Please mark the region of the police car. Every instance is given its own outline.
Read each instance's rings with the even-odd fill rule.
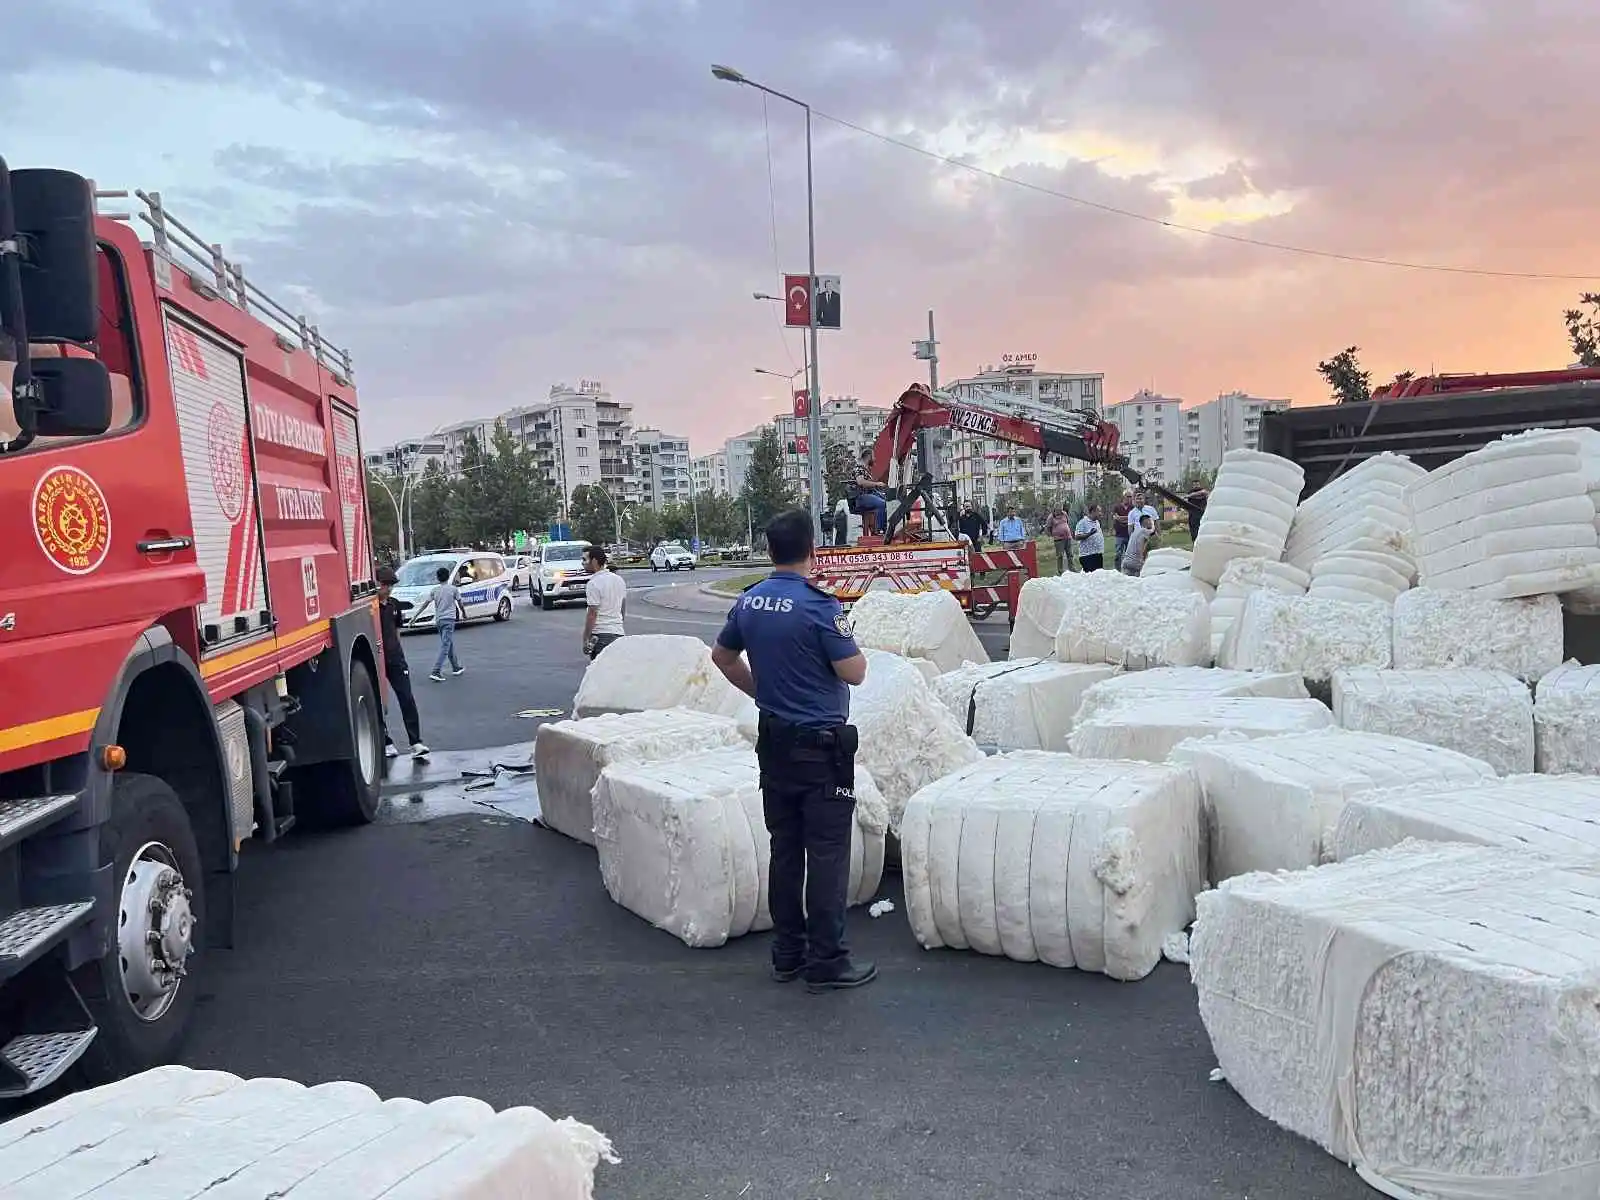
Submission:
[[[437,573],[441,567],[446,568],[459,591],[460,609],[456,618],[461,622],[488,619],[505,622],[512,614],[511,588],[512,576],[503,557],[497,553],[478,551],[443,551],[430,553],[407,561],[399,570],[392,594],[405,605],[403,629],[432,629],[436,621],[430,595],[438,582]]]
[[[584,555],[590,543],[583,541],[553,541],[540,546],[534,561],[531,582],[532,602],[547,611],[552,609],[559,600],[584,599],[589,576],[584,564]]]

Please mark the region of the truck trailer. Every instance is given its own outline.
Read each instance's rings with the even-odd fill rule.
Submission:
[[[98,1083],[173,1060],[189,1021],[211,949],[231,944],[234,877],[246,839],[272,842],[296,824],[347,825],[372,821],[381,797],[383,671],[357,404],[349,355],[246,279],[242,268],[173,217],[155,193],[136,192],[137,213],[101,214],[92,182],[65,170],[11,170],[0,167],[0,385],[0,582],[0,1097],[26,1096],[67,1076]]]

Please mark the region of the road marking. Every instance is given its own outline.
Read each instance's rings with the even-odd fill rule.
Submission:
[[[534,719],[564,716],[565,710],[557,708],[540,708],[538,709],[526,709],[518,711],[515,716],[521,719]]]
[[[675,617],[657,617],[641,614],[634,614],[629,616],[628,620],[651,621],[721,629],[725,625],[725,620],[698,620]]]

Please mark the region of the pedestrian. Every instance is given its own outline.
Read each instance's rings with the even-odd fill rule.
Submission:
[[[1083,572],[1099,571],[1103,566],[1104,532],[1100,523],[1102,510],[1098,504],[1091,504],[1077,526],[1074,536],[1078,543],[1079,561]]]
[[[1015,506],[1009,506],[1006,515],[999,524],[998,537],[1003,548],[1009,550],[1017,550],[1022,548],[1027,540],[1026,528]]]
[[[585,548],[584,565],[590,576],[585,586],[586,610],[583,631],[584,654],[592,661],[606,648],[623,636],[627,589],[625,581],[608,566],[608,555],[603,547],[591,544]]]
[[[1069,514],[1065,508],[1059,506],[1050,513],[1046,523],[1047,531],[1054,544],[1058,569],[1058,575],[1067,573],[1073,562],[1073,524]]]
[[[377,569],[380,630],[384,662],[384,673],[401,714],[412,757],[424,760],[429,754],[429,748],[421,739],[419,715],[410,683],[409,670],[399,631],[404,608],[410,607],[392,596],[392,589],[398,579],[394,568],[385,564]],[[379,711],[383,728],[386,756],[392,758],[399,754],[389,733],[385,711]]]
[[[981,550],[986,532],[986,527],[982,517],[972,504],[968,503],[963,510],[959,519],[960,530],[969,540],[974,550]]]
[[[1188,525],[1192,542],[1197,538],[1200,524],[1203,518],[1209,494],[1207,489],[1199,488],[1190,492],[1186,498],[1190,504],[1188,512]]]
[[[436,572],[436,584],[430,595],[440,647],[430,678],[434,681],[444,681],[443,669],[447,659],[452,669],[452,674],[458,676],[465,672],[455,654],[455,634],[461,605],[458,588],[451,581],[451,573],[448,567],[441,566]]]
[[[861,452],[858,468],[850,486],[854,502],[852,508],[863,517],[863,536],[884,536],[887,528],[887,502],[883,494],[886,485],[885,481],[874,479],[871,474],[873,449],[867,448]]]
[[[833,533],[833,546],[838,547],[846,547],[849,542],[849,505],[846,499],[841,498],[837,503],[832,517]]]
[[[1121,569],[1125,574],[1136,577],[1141,574],[1148,552],[1155,544],[1157,533],[1154,519],[1147,510],[1138,513],[1138,522],[1131,530],[1128,546],[1124,554]]]
[[[814,557],[811,518],[806,512],[792,508],[773,517],[765,533],[774,568],[770,576],[745,592],[731,610],[712,650],[712,661],[733,685],[754,698],[759,712],[757,747],[765,820],[770,836],[769,903],[773,924],[772,973],[781,983],[804,977],[809,992],[863,986],[877,976],[873,963],[852,961],[845,938],[852,832],[855,819],[854,768],[859,736],[849,719],[850,687],[862,684],[868,666],[839,602],[808,580]]]
[[[1141,515],[1148,514],[1155,523],[1159,526],[1160,516],[1159,511],[1155,505],[1151,504],[1146,493],[1141,490],[1134,490],[1131,507],[1128,515],[1130,539],[1139,522]]]
[[[1124,495],[1112,509],[1114,544],[1114,565],[1120,568],[1121,561],[1129,537],[1130,529],[1128,515],[1133,506],[1131,497]]]

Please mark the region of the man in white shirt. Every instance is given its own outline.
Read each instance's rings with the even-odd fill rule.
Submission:
[[[1101,507],[1097,504],[1089,506],[1085,515],[1079,522],[1074,532],[1074,536],[1078,543],[1080,567],[1085,572],[1097,571],[1103,568],[1104,542],[1104,533],[1101,523]]]
[[[585,549],[584,565],[590,576],[585,589],[587,606],[583,631],[583,651],[592,661],[608,646],[623,636],[627,586],[619,575],[607,566],[607,552],[601,546],[591,545]]]
[[[1141,490],[1133,492],[1133,505],[1129,514],[1129,520],[1130,538],[1134,529],[1138,527],[1142,515],[1148,515],[1154,525],[1159,526],[1160,515],[1156,506],[1150,503],[1147,494]]]

